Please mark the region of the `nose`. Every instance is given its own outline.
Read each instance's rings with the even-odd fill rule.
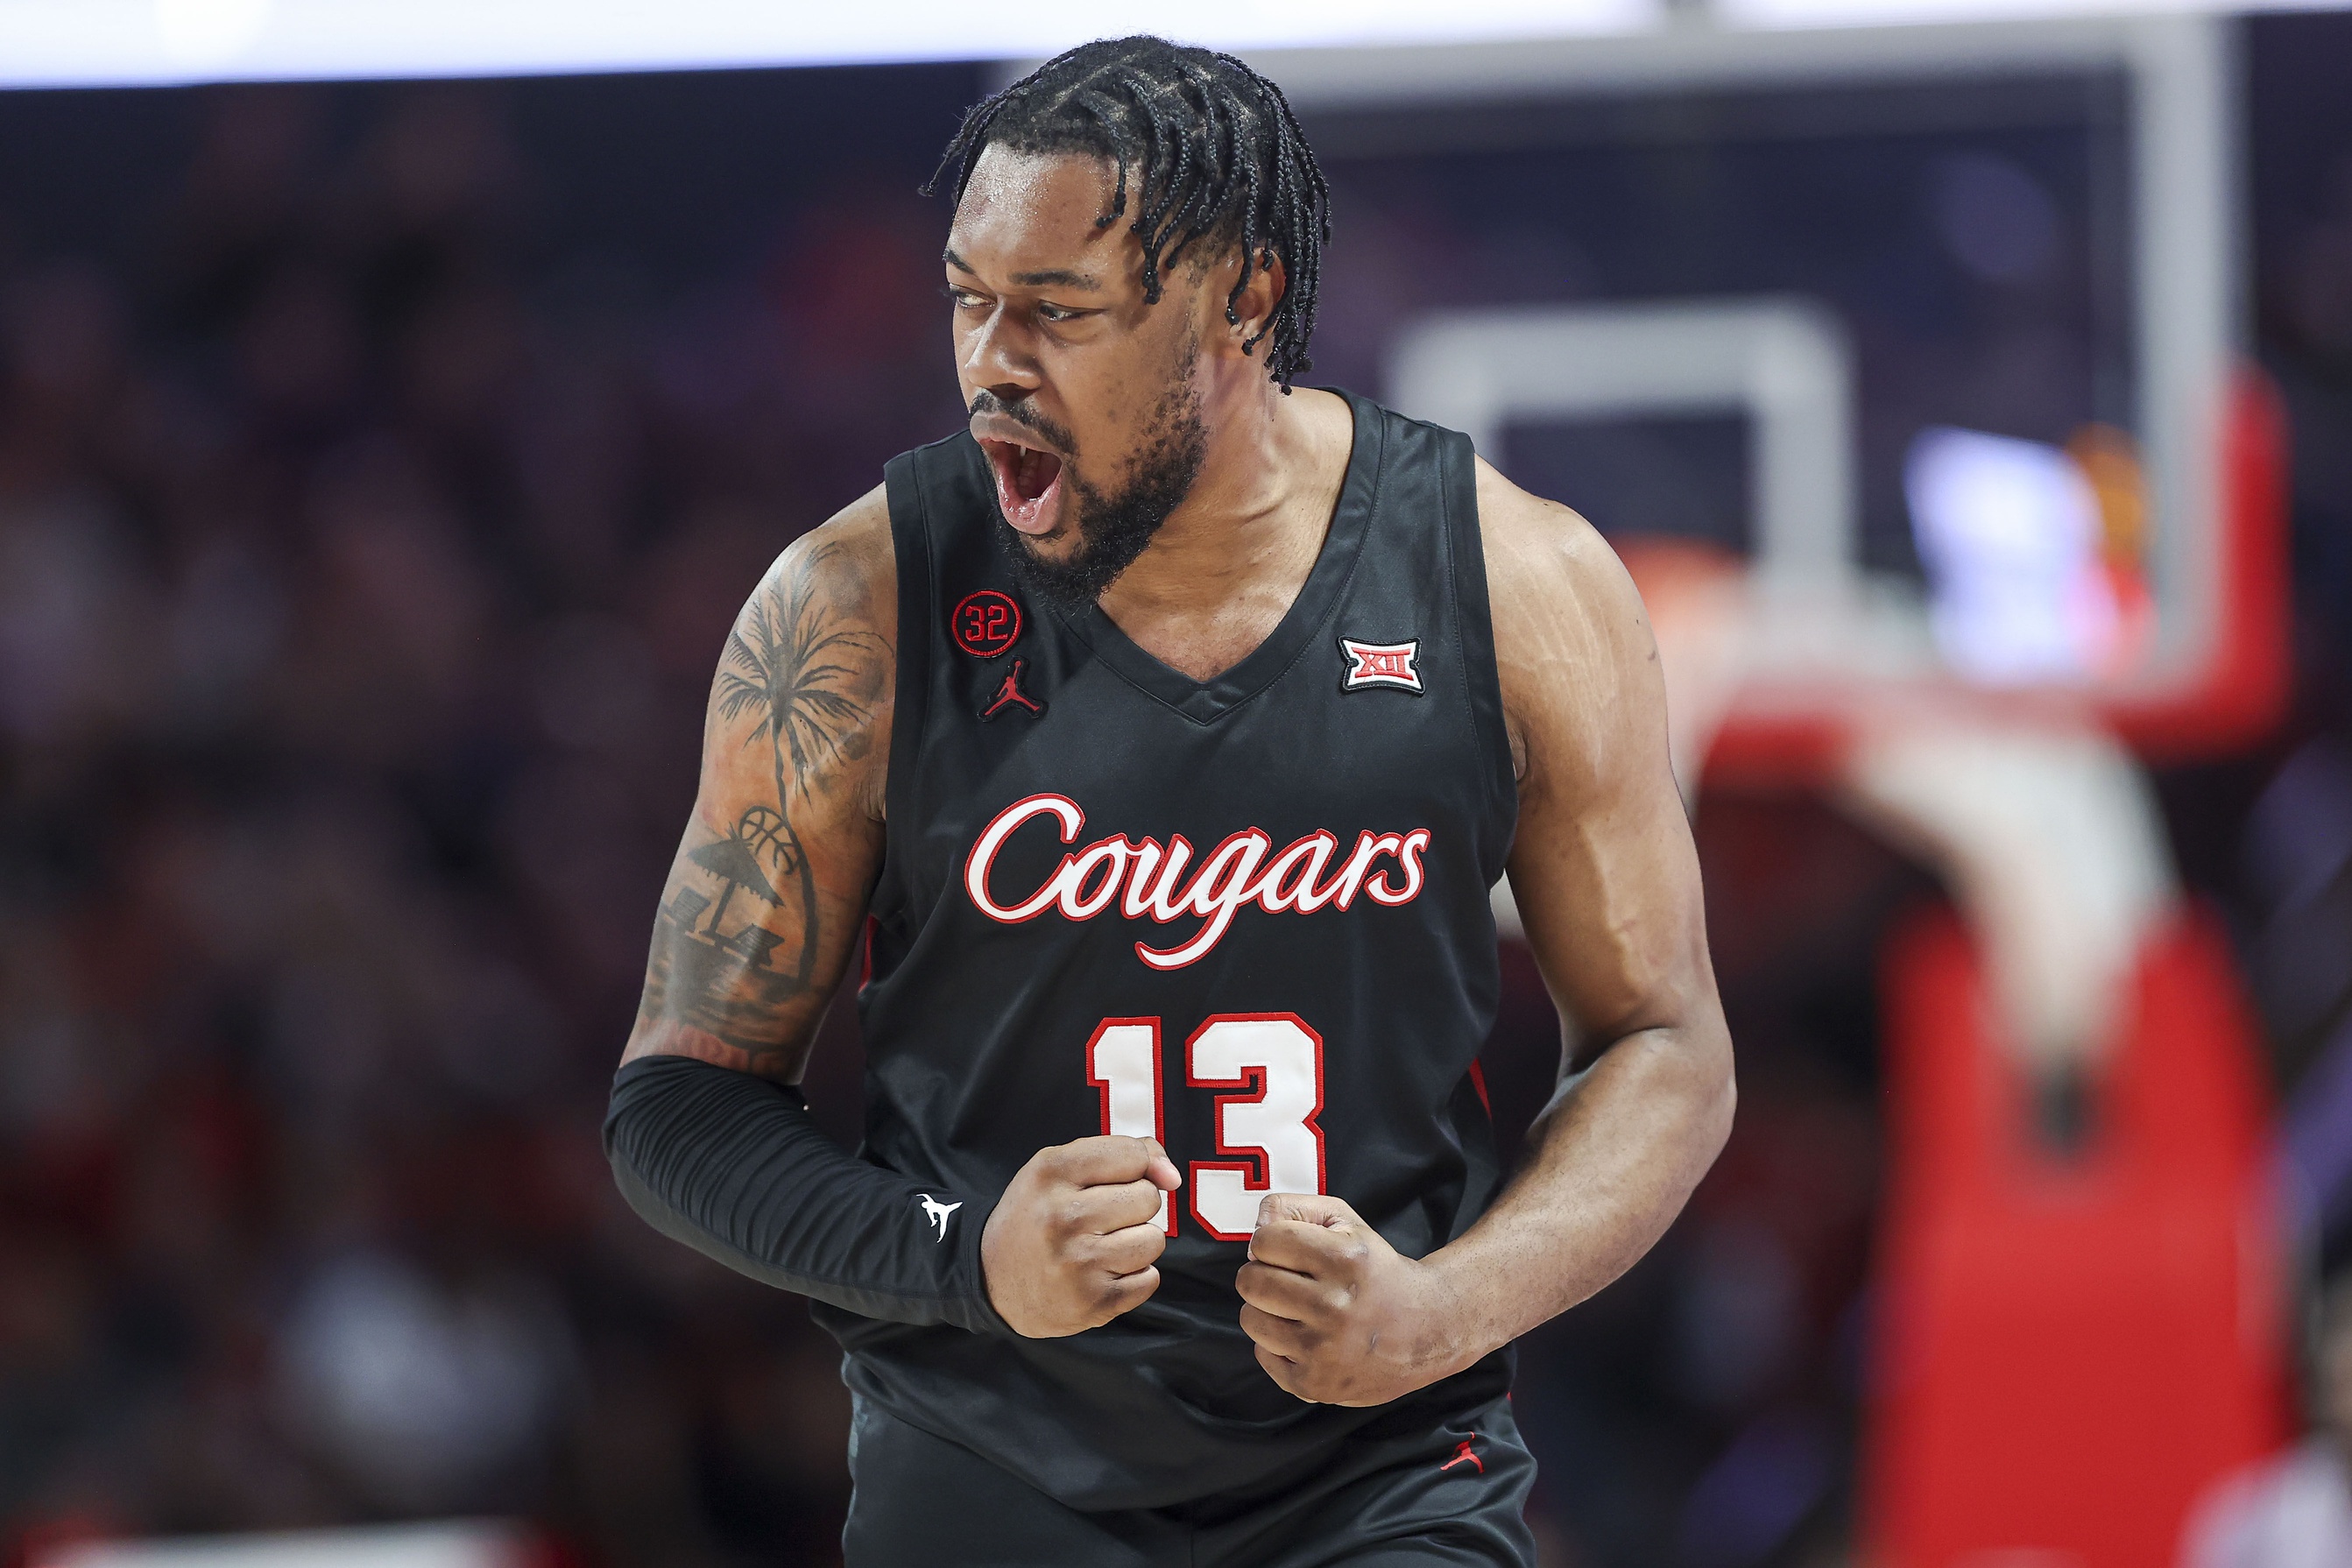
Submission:
[[[1017,402],[1042,384],[1033,358],[1026,351],[1001,303],[971,333],[964,348],[962,372],[969,387],[987,391],[1005,404]]]

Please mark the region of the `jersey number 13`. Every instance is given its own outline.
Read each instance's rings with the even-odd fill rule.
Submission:
[[[1193,1214],[1210,1236],[1221,1241],[1245,1240],[1254,1230],[1260,1201],[1269,1193],[1321,1194],[1325,1178],[1324,1137],[1316,1119],[1323,1105],[1323,1039],[1294,1014],[1219,1014],[1205,1020],[1184,1042],[1187,1085],[1215,1091],[1216,1159],[1192,1161],[1186,1181]],[[1088,1081],[1101,1092],[1102,1131],[1107,1134],[1156,1138],[1165,1144],[1160,1018],[1106,1018],[1097,1027],[1087,1045]],[[1177,1217],[1166,1194],[1161,1195],[1160,1223],[1170,1237],[1177,1233]]]

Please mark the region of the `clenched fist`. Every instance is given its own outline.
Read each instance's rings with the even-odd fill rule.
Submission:
[[[1246,1263],[1238,1274],[1241,1327],[1255,1344],[1258,1362],[1281,1387],[1307,1402],[1358,1406],[1383,1405],[1471,1364],[1480,1352],[1458,1337],[1463,1319],[1451,1287],[1437,1268],[1399,1254],[1345,1203],[1335,1197],[1272,1194],[1262,1202]]]
[[[982,1273],[990,1301],[1008,1324],[1027,1338],[1062,1337],[1106,1323],[1151,1297],[1160,1279],[1155,1265],[1166,1241],[1159,1217],[1161,1194],[1181,1185],[1181,1176],[1158,1141],[1123,1136],[1095,1136],[1040,1151],[1018,1173],[987,1220],[982,1241]]]

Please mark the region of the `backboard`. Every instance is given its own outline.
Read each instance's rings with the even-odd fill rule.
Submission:
[[[1304,50],[1255,58],[1291,95],[1334,183],[1337,234],[1326,277],[1323,360],[1403,410],[1466,430],[1507,474],[1582,510],[1611,536],[1692,535],[1746,559],[1753,626],[1716,772],[1799,770],[1857,701],[2091,709],[2151,754],[2184,756],[2242,741],[2270,720],[2284,690],[2284,626],[2276,419],[2242,366],[2231,24],[2169,15],[1940,27],[1741,33],[1693,24],[1632,37],[1391,51]]]

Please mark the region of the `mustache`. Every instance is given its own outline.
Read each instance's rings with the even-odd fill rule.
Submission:
[[[1066,428],[1037,410],[1031,400],[1025,397],[1009,404],[984,389],[975,393],[967,414],[975,416],[985,414],[1000,416],[1034,433],[1066,458],[1076,458],[1076,448],[1074,435]]]

